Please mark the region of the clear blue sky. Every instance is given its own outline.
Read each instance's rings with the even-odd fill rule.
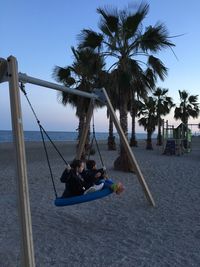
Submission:
[[[96,7],[110,6],[114,6],[119,8],[130,7],[140,3],[140,1],[108,0],[103,0],[99,1],[95,0],[77,0],[71,1],[61,0],[57,1],[37,0],[24,1],[20,0],[16,1],[7,0],[1,2],[0,29],[0,56],[5,58],[11,55],[18,57],[19,71],[35,77],[52,81],[52,70],[55,65],[64,66],[71,64],[73,60],[70,47],[77,45],[77,36],[83,28],[91,28],[97,31],[98,27],[99,16],[96,12]],[[200,0],[185,1],[179,0],[154,0],[146,2],[150,4],[150,11],[144,25],[153,25],[158,21],[164,22],[168,29],[170,35],[184,34],[183,36],[174,39],[176,46],[174,50],[179,60],[175,58],[171,51],[166,51],[159,54],[159,57],[169,69],[169,74],[167,79],[163,83],[159,82],[158,85],[165,88],[169,88],[169,94],[178,104],[178,90],[186,90],[192,94],[200,94],[200,51],[199,47],[200,43],[200,33],[199,29],[200,19],[199,13],[200,7]],[[57,102],[57,92],[30,85],[27,85],[29,96],[36,110],[41,121],[47,130],[70,131],[74,131],[77,127],[77,120],[74,115],[75,111],[71,107],[65,108]],[[0,130],[11,129],[9,96],[8,87],[8,83],[0,84]],[[37,126],[24,98],[22,96],[22,103],[24,130],[37,130]],[[106,113],[104,109],[96,113],[96,131],[107,131]],[[171,124],[174,122],[172,114],[168,118]]]

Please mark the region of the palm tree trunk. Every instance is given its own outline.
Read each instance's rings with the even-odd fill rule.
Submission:
[[[85,121],[85,117],[83,113],[82,115],[79,116],[79,120],[78,131],[78,138],[77,136],[78,141],[79,141],[82,134],[82,132],[84,128]]]
[[[78,139],[77,137],[78,141],[77,148],[75,149],[78,149],[79,145],[80,138],[82,134],[83,130],[85,126],[86,120],[86,116],[84,113],[80,115],[79,118],[78,134]],[[90,149],[90,130],[89,128],[86,141],[85,146],[83,152],[81,156],[81,159],[84,160],[88,154]]]
[[[148,131],[147,129],[147,134],[146,149],[149,150],[153,150],[152,141],[151,137],[152,135],[152,131]]]
[[[136,114],[135,109],[136,108],[132,107],[131,118],[132,116],[132,129],[130,142],[130,146],[133,147],[137,147],[138,145],[136,138],[135,128]]]
[[[188,119],[186,115],[184,119],[184,123],[186,127],[187,128],[184,128],[183,132],[182,130],[184,138],[186,135],[186,139],[185,137],[183,143],[184,141],[184,148],[187,149],[188,147],[187,132],[188,123]]]
[[[109,116],[109,129],[108,144],[108,150],[116,150],[115,135],[114,137],[113,130],[113,122],[111,116]]]
[[[84,114],[82,114],[78,116],[79,120],[78,129],[78,136],[77,138],[78,142],[76,148],[77,151],[79,147],[80,138],[81,138],[84,127],[85,122],[85,118]],[[82,158],[84,154],[85,156],[85,152],[84,150],[81,157]]]
[[[162,136],[161,131],[162,121],[160,117],[158,120],[158,130],[157,141],[157,145],[161,146],[162,144]]]
[[[120,153],[119,157],[115,160],[114,164],[114,168],[117,170],[125,171],[127,172],[131,171],[134,172],[132,164],[131,164],[126,152],[122,144],[121,139],[120,141]],[[127,102],[124,96],[121,100],[120,105],[120,123],[125,135],[128,141],[128,122],[127,117],[128,113],[127,106]]]
[[[131,104],[131,112],[132,124],[132,128],[130,142],[130,146],[133,147],[137,147],[137,143],[135,129],[136,112],[136,111],[134,103],[135,101],[134,102],[135,98],[135,94],[133,91],[132,95]]]

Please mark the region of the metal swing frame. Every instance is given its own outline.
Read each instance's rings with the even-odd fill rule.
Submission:
[[[32,227],[30,205],[27,174],[27,166],[25,152],[25,148],[23,128],[20,95],[19,82],[29,83],[52,89],[90,98],[91,99],[86,119],[86,124],[80,140],[80,144],[77,151],[76,158],[80,158],[84,148],[93,111],[93,100],[103,101],[106,105],[110,114],[125,150],[133,167],[147,199],[151,206],[155,206],[155,203],[145,180],[133,153],[126,138],[111,103],[106,91],[104,88],[99,90],[94,93],[88,93],[72,89],[53,83],[25,75],[27,74],[18,73],[18,66],[17,59],[11,55],[6,59],[0,58],[0,83],[5,82],[9,83],[10,102],[11,110],[12,128],[16,162],[16,175],[19,215],[21,230],[21,241],[22,245],[21,252],[22,253],[21,260],[21,266],[26,267],[26,266],[35,267],[34,249],[32,233]]]

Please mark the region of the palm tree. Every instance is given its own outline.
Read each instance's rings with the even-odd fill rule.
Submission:
[[[158,127],[157,144],[158,146],[162,145],[162,138],[161,131],[162,121],[162,117],[160,116],[164,115],[164,116],[168,114],[173,106],[174,106],[172,98],[167,96],[166,94],[168,93],[168,89],[157,87],[154,93],[153,94],[156,98],[156,108],[158,123],[157,121]]]
[[[194,118],[198,118],[200,110],[199,107],[198,99],[198,95],[189,95],[185,90],[181,91],[179,89],[179,94],[181,102],[179,106],[175,108],[174,117],[176,120],[181,119],[181,120],[187,127],[188,121],[188,120],[190,117]]]
[[[169,37],[166,29],[164,25],[158,23],[154,26],[146,27],[144,31],[143,30],[142,23],[149,10],[149,5],[145,4],[141,4],[135,13],[128,10],[110,10],[99,8],[97,10],[101,17],[99,26],[102,33],[98,33],[90,29],[83,29],[80,42],[80,47],[89,47],[95,49],[105,57],[111,57],[115,59],[115,61],[111,67],[117,70],[118,74],[118,84],[120,103],[119,109],[120,115],[120,123],[125,134],[128,138],[127,116],[128,110],[128,101],[130,98],[131,90],[133,82],[138,81],[142,84],[141,88],[153,88],[157,74],[163,80],[167,72],[167,70],[161,61],[152,54],[154,54],[162,49],[174,46],[174,44],[169,41]],[[114,165],[116,169],[127,171],[131,170],[131,166],[127,157],[128,156],[121,145],[119,158],[115,161]],[[147,67],[144,71],[143,66]]]
[[[168,71],[166,67],[164,66],[163,62],[158,59],[154,58],[150,55],[148,55],[147,69],[145,70],[144,74],[140,76],[136,73],[133,75],[135,76],[133,81],[132,82],[132,89],[131,110],[130,110],[132,121],[132,129],[130,142],[130,146],[137,146],[137,143],[135,129],[135,125],[137,113],[139,110],[141,105],[140,100],[146,101],[148,97],[148,93],[154,91],[155,91],[155,85],[157,81],[158,76],[162,82],[167,75]],[[148,63],[152,61],[152,59],[155,63]]]
[[[142,125],[147,132],[146,149],[148,149],[152,150],[153,149],[152,142],[152,135],[155,130],[158,120],[156,112],[156,101],[153,97],[149,97],[148,100],[146,100],[143,106],[139,112],[138,115],[143,117],[138,120],[139,125]]]
[[[98,86],[100,82],[98,77],[103,70],[105,64],[102,57],[101,57],[96,53],[90,49],[81,50],[77,50],[72,47],[72,51],[75,59],[72,65],[64,68],[56,66],[54,69],[53,74],[54,78],[59,82],[62,82],[64,85],[76,90],[76,89],[87,92],[92,92],[92,90]],[[71,94],[63,92],[61,94],[61,101],[64,106],[68,103],[72,104],[72,106],[76,107],[76,114],[79,119],[78,134],[78,140],[79,140],[86,121],[86,116],[88,109],[90,100],[86,98]],[[83,153],[83,158],[87,152],[89,145],[89,132],[88,134],[88,139],[86,143],[86,147]],[[102,106],[102,104],[94,103],[98,106]]]
[[[107,73],[107,78],[105,82],[105,88],[107,92],[113,107],[115,111],[118,109],[119,109],[119,100],[116,87],[117,88],[118,88],[117,79],[117,75],[116,70],[114,70],[109,73]],[[109,119],[109,127],[108,146],[108,150],[116,150],[116,146],[115,137],[113,132],[114,128],[114,125],[111,117],[109,113],[109,111],[107,111],[107,116]]]
[[[136,94],[133,90],[132,92],[132,96],[130,100],[130,107],[131,121],[131,131],[130,146],[133,147],[137,147],[138,145],[136,138],[136,117],[140,109],[143,105],[143,104],[140,99],[141,99],[145,100],[147,97],[147,95],[143,96],[144,97],[139,97],[138,93],[137,92],[137,97],[136,99]]]

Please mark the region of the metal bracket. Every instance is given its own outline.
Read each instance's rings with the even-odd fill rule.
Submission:
[[[8,73],[7,60],[6,60],[2,58],[0,58],[0,83],[1,83],[5,82],[9,80],[8,77]]]
[[[94,92],[98,97],[98,99],[101,103],[106,104],[107,102],[105,95],[102,89],[99,89],[97,88],[93,90],[93,94]]]

